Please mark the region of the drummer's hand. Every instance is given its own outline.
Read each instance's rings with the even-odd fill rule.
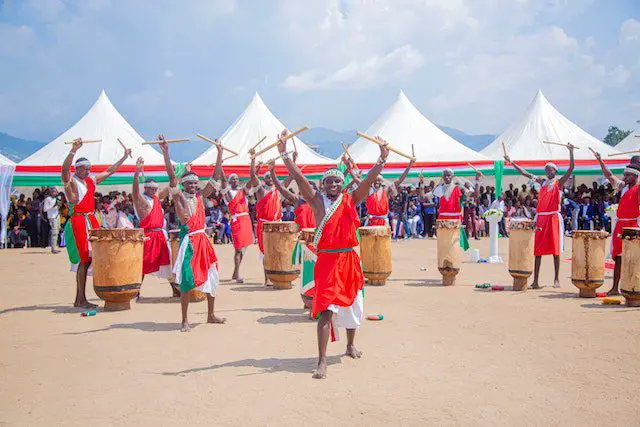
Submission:
[[[275,169],[275,161],[272,161],[268,163],[268,168],[269,172],[274,173]]]
[[[482,174],[479,170],[477,171],[476,172],[476,181],[479,181],[483,175]]]
[[[567,147],[571,153],[572,152],[576,149],[575,145],[574,145],[569,142],[568,144],[567,142]]]
[[[144,160],[142,157],[138,157],[137,161],[136,162],[136,170],[139,172],[143,170],[144,164]]]
[[[83,145],[82,138],[75,138],[77,139],[73,140],[72,150],[70,150],[74,153],[76,153],[82,146]]]
[[[511,160],[509,156],[508,155],[504,155],[504,159],[506,163],[511,163]]]
[[[600,153],[595,151],[594,150],[594,155],[597,160],[600,161],[602,160],[602,157]]]
[[[389,150],[387,147],[387,143],[382,140],[380,137],[377,138],[384,142],[384,145],[380,145],[380,157],[384,160],[386,160],[389,154]]]
[[[167,153],[168,155],[168,143],[165,142],[165,139],[163,135],[162,134],[158,134],[157,136],[157,140],[159,141],[163,141],[159,144],[159,146],[163,153]]]
[[[288,134],[288,130],[286,129],[282,131],[283,132],[279,135],[277,147],[280,153],[281,154],[287,153],[286,152],[286,142],[287,142],[286,138]]]

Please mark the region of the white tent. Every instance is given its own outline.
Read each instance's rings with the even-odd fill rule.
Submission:
[[[1,228],[0,233],[0,244],[6,244],[6,223],[8,212],[10,205],[10,200],[12,180],[16,164],[1,154],[0,155],[0,224]]]
[[[265,140],[258,146],[258,150],[275,142],[279,134],[285,127],[264,103],[257,92],[250,103],[241,114],[219,139],[224,146],[235,151],[241,155],[226,160],[224,165],[248,165],[250,161],[249,149],[257,144],[262,138],[266,136]],[[335,164],[335,160],[327,158],[317,153],[306,145],[299,138],[294,137],[296,147],[298,151],[298,163],[310,165]],[[212,146],[192,162],[193,165],[210,165],[216,162],[217,149]],[[277,150],[273,149],[257,157],[258,161],[267,161],[277,156]],[[293,151],[294,145],[290,139],[288,145],[288,150]]]
[[[488,160],[485,156],[465,146],[446,134],[424,116],[410,101],[402,90],[393,104],[369,127],[365,133],[371,136],[379,136],[384,139],[393,147],[407,154],[411,155],[411,143],[415,148],[415,155],[418,162],[446,162]],[[349,150],[355,161],[359,163],[373,163],[379,158],[379,148],[374,144],[360,137]],[[388,159],[391,162],[399,162],[406,163],[407,159],[391,152]]]
[[[120,139],[126,147],[132,149],[132,157],[125,161],[124,165],[134,165],[138,156],[143,156],[146,165],[164,165],[163,156],[149,145],[141,145],[143,139],[115,108],[103,90],[97,100],[88,112],[75,124],[61,135],[36,152],[19,163],[19,166],[61,166],[71,147],[64,142],[78,138],[82,138],[86,140],[102,139],[101,143],[90,143],[84,144],[75,157],[86,157],[95,165],[109,165],[114,163],[122,157],[124,151],[116,138]]]
[[[589,148],[601,153],[603,157],[618,151],[589,134],[565,117],[550,104],[541,91],[538,92],[524,114],[487,147],[480,152],[493,159],[503,159],[503,143],[510,157],[514,160],[561,160],[569,158],[568,150],[561,146],[546,144],[542,141],[560,142],[565,143],[569,142],[580,149],[574,151],[575,158],[593,160],[594,157]]]
[[[615,147],[615,149],[621,152],[636,150],[640,150],[640,131],[635,131],[630,134],[618,144]],[[630,154],[630,156],[634,154]]]

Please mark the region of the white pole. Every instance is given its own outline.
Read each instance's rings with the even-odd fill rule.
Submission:
[[[498,225],[499,221],[497,217],[489,217],[490,233],[490,256],[488,260],[489,263],[503,263],[503,261],[499,254],[498,245],[498,241],[499,229]]]

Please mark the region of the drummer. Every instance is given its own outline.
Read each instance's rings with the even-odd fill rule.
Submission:
[[[366,198],[373,183],[384,167],[389,151],[385,143],[380,145],[380,157],[367,176],[352,193],[343,191],[344,181],[344,174],[337,169],[331,169],[325,172],[321,181],[322,193],[313,189],[298,167],[292,161],[286,152],[286,140],[287,130],[280,135],[278,148],[289,172],[295,179],[302,195],[312,207],[318,226],[314,241],[317,251],[317,261],[314,273],[315,277],[315,293],[313,301],[312,316],[319,319],[317,329],[319,356],[318,365],[313,377],[318,379],[325,378],[327,368],[326,353],[329,335],[334,342],[337,338],[337,328],[341,326],[346,328],[348,341],[346,355],[353,358],[360,358],[362,354],[354,345],[355,335],[363,317],[363,293],[364,277],[359,257],[354,249],[358,244],[356,233],[360,223],[355,206]]]
[[[407,177],[411,169],[415,162],[415,159],[411,159],[407,166],[399,178],[393,182],[393,185],[388,187],[388,191],[384,189],[387,187],[382,176],[378,176],[374,182],[365,203],[367,211],[367,217],[363,226],[378,226],[389,225],[389,198],[395,198],[399,191],[401,185]],[[354,171],[358,168],[350,157],[344,156],[343,158],[349,172],[355,182],[358,183],[362,180],[361,175]]]
[[[153,274],[158,277],[168,279],[172,277],[171,257],[166,228],[166,223],[161,201],[169,196],[169,186],[159,189],[159,185],[154,179],[146,179],[143,185],[144,191],[140,191],[139,177],[144,167],[144,158],[138,157],[136,164],[136,169],[134,174],[132,196],[134,209],[139,221],[139,227],[144,229],[145,236],[143,258],[143,281],[146,274]]]
[[[218,174],[221,180],[221,188],[220,192],[223,196],[228,208],[231,219],[231,232],[235,251],[234,256],[234,271],[232,277],[238,284],[244,282],[240,275],[240,266],[243,259],[246,248],[253,243],[253,227],[249,213],[249,207],[247,198],[255,193],[259,184],[257,180],[248,182],[245,186],[241,187],[237,173],[232,173],[227,181],[224,171],[220,166]]]
[[[612,289],[608,291],[608,295],[619,295],[619,285],[622,261],[622,243],[621,234],[624,227],[636,227],[640,226],[640,193],[638,184],[640,173],[640,164],[636,163],[632,163],[626,166],[624,170],[623,179],[616,178],[603,161],[600,153],[595,152],[595,157],[599,161],[603,174],[608,180],[616,191],[620,191],[621,195],[616,214],[617,218],[614,229],[612,232],[612,248],[611,253],[614,260],[614,267],[613,284]]]
[[[160,144],[170,182],[169,193],[173,199],[177,215],[181,223],[180,234],[180,244],[173,271],[180,288],[182,316],[181,332],[189,332],[188,311],[191,290],[195,289],[206,294],[208,305],[208,312],[207,323],[225,324],[226,319],[217,317],[214,311],[215,298],[219,282],[218,261],[213,245],[206,233],[205,226],[205,212],[203,200],[213,193],[216,186],[214,179],[217,172],[221,170],[222,158],[222,147],[217,145],[218,155],[213,175],[201,191],[197,189],[199,180],[197,175],[190,171],[185,173],[180,180],[183,190],[178,187],[178,180],[169,157],[168,144],[165,142]],[[158,140],[163,141],[164,137],[159,135]]]
[[[536,177],[512,161],[508,155],[504,156],[505,162],[512,164],[514,168],[524,176],[540,185],[537,213],[535,218],[536,226],[534,245],[534,278],[530,289],[540,289],[539,280],[539,273],[542,255],[554,255],[554,288],[560,288],[559,277],[560,255],[563,250],[563,220],[561,214],[561,190],[565,185],[574,170],[574,148],[573,144],[567,144],[570,158],[569,167],[563,176],[557,179],[558,168],[554,163],[550,162],[545,165],[545,172],[546,178]]]
[[[66,223],[64,233],[68,255],[72,264],[71,270],[76,272],[76,278],[77,286],[74,307],[91,308],[97,308],[95,304],[89,303],[86,297],[86,281],[91,263],[91,245],[88,238],[90,229],[101,228],[95,216],[95,186],[101,183],[116,172],[131,153],[131,149],[126,149],[122,158],[102,172],[90,177],[91,164],[89,160],[83,157],[77,159],[75,163],[75,174],[71,175],[70,170],[73,159],[78,150],[83,146],[82,139],[76,139],[62,166],[62,180],[66,197],[72,208],[70,220]]]
[[[464,186],[460,186],[454,183],[454,173],[452,169],[448,168],[443,170],[441,179],[442,183],[436,186],[433,190],[433,195],[439,198],[438,220],[457,220],[462,223],[463,214],[462,209],[462,203],[463,197],[478,197],[479,182],[482,175],[480,171],[476,171],[475,184],[473,185],[464,180]],[[468,239],[464,228],[460,228],[461,238],[460,240],[461,246],[465,251],[469,248]],[[426,197],[425,193],[424,176],[420,173],[419,182],[419,194],[422,198]]]

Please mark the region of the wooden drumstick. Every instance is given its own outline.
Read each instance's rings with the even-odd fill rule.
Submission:
[[[257,152],[252,155],[252,157],[256,157],[273,148],[277,146],[279,142],[279,139],[273,143]],[[300,133],[305,131],[309,129],[308,126],[303,126],[303,127],[297,130],[292,133],[290,133],[285,137],[285,141],[292,138],[296,136]]]
[[[96,140],[81,140],[80,142],[84,143],[82,144],[89,143],[98,143],[103,141],[100,139]],[[65,141],[64,144],[72,144],[75,142],[73,141]]]
[[[484,176],[482,172],[472,165],[471,163],[467,162],[467,165],[471,167],[476,173],[480,173],[481,176]]]
[[[377,140],[375,138],[358,131],[357,135],[381,146],[386,146],[388,150],[393,152],[401,156],[413,161],[417,160],[413,157],[402,152],[394,148],[387,143],[386,144]]]
[[[127,148],[123,142],[118,138],[117,139],[117,140],[122,147],[125,151],[126,153],[127,149]],[[129,153],[129,158],[132,158],[132,153]]]
[[[265,136],[261,138],[249,151],[255,151],[255,150],[267,137]]]
[[[636,149],[636,150],[627,151],[625,152],[621,152],[607,155],[609,156],[607,157],[622,156],[620,155],[633,154],[640,153],[640,149]],[[589,148],[591,148],[590,146]]]
[[[507,157],[507,152],[504,142],[501,143],[504,157]]]
[[[233,154],[236,156],[240,155],[238,153],[226,147],[222,146],[222,144],[217,140],[213,140],[201,134],[197,134],[197,138],[198,137],[212,144],[213,145],[220,146],[223,150]]]
[[[550,145],[565,146],[563,147],[569,148],[569,144],[560,143],[556,142],[548,141],[543,141],[543,143]],[[578,150],[580,148],[578,147],[573,146],[574,148],[574,149]]]
[[[145,141],[140,144],[144,145],[148,145],[166,143],[176,143],[187,142],[191,140],[188,138],[181,138],[179,139],[175,139],[157,140]]]

